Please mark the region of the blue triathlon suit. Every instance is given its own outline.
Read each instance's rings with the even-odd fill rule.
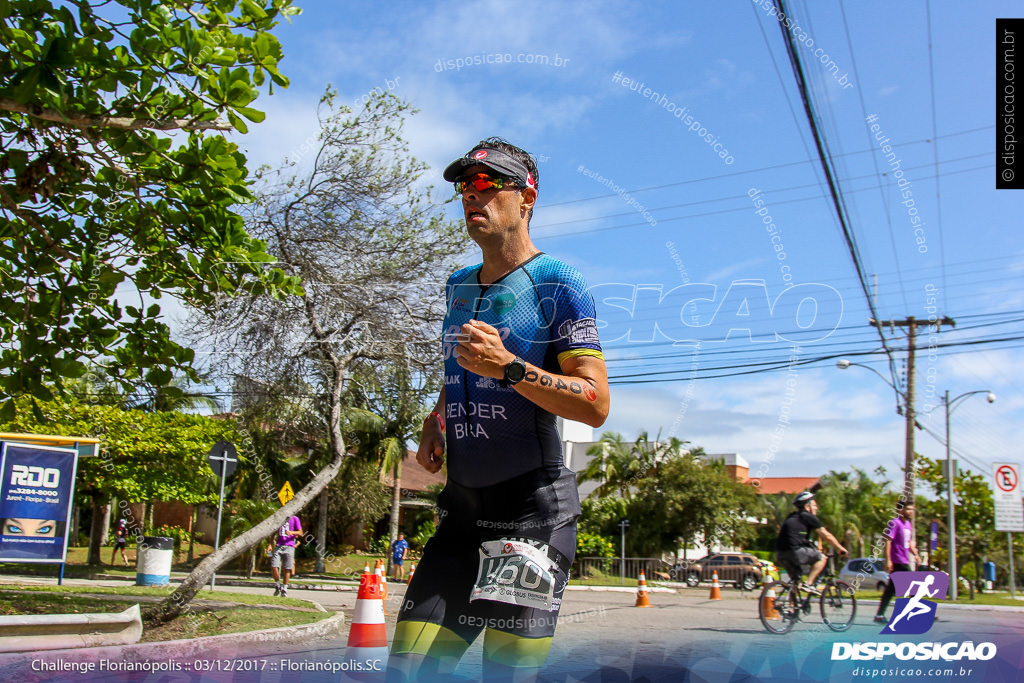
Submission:
[[[545,254],[538,254],[490,285],[479,283],[480,265],[459,270],[449,278],[446,288],[447,311],[443,334],[447,484],[438,499],[440,525],[426,546],[399,617],[392,653],[426,653],[416,638],[457,636],[458,645],[471,643],[485,625],[512,636],[533,639],[540,650],[549,645],[575,550],[577,518],[581,512],[574,473],[565,467],[555,416],[520,395],[514,387],[502,387],[497,379],[479,376],[460,367],[453,353],[463,324],[473,319],[495,326],[507,350],[549,373],[562,375],[561,362],[581,354],[603,358],[598,337],[594,302],[579,271]],[[548,554],[550,571],[549,608],[538,608],[491,597],[471,597],[487,574],[487,554],[495,541],[532,544]],[[584,380],[547,380],[563,390],[596,400],[594,388]],[[523,570],[528,589],[534,589],[534,577]]]

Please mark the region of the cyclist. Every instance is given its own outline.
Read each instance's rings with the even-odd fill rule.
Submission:
[[[836,538],[822,524],[816,515],[818,507],[812,492],[805,491],[796,496],[793,502],[796,510],[788,515],[782,524],[776,544],[777,562],[786,569],[793,581],[799,581],[802,573],[802,565],[810,565],[810,570],[806,582],[802,588],[807,592],[820,595],[820,591],[814,588],[815,581],[826,565],[827,559],[809,537],[810,532],[816,531],[818,537],[833,546],[842,556],[848,552]]]

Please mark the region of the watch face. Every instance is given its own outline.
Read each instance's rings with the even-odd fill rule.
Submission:
[[[517,358],[508,365],[505,370],[505,374],[508,381],[512,383],[518,383],[525,377],[526,371],[525,363],[522,360]]]

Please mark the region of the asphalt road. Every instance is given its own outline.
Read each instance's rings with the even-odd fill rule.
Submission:
[[[634,592],[567,590],[554,640],[541,680],[564,681],[680,680],[681,671],[689,671],[688,681],[783,681],[796,680],[851,681],[871,679],[856,675],[858,667],[906,664],[891,658],[882,662],[832,661],[833,644],[870,641],[966,641],[999,643],[1001,659],[1007,660],[998,671],[968,662],[952,664],[953,677],[931,673],[931,679],[987,682],[1024,680],[1024,608],[975,608],[941,605],[936,623],[926,634],[917,636],[880,636],[881,627],[871,622],[878,602],[859,602],[853,626],[843,634],[830,631],[822,622],[816,609],[788,635],[767,634],[757,616],[757,593],[745,593],[732,588],[722,588],[723,600],[709,601],[707,586],[670,593],[651,593],[651,608],[636,608]],[[304,647],[282,642],[244,649],[230,647],[209,654],[209,662],[233,663],[228,671],[219,664],[204,675],[93,674],[88,680],[123,683],[129,681],[197,681],[283,683],[337,683],[348,679],[344,674],[307,671],[296,666],[351,662],[346,636]],[[344,590],[289,590],[289,597],[314,600],[326,609],[352,615],[357,593],[347,586]],[[461,680],[482,680],[482,638],[478,638],[462,659],[456,672]],[[390,641],[405,586],[390,582],[385,622]],[[272,595],[272,588],[224,586],[222,590]],[[918,677],[885,677],[877,680],[919,680]],[[86,679],[70,675],[52,680],[82,681]],[[202,598],[213,598],[217,592],[203,591]]]
[[[1020,659],[1020,645],[1024,640],[1024,608],[986,610],[944,606],[934,626],[925,636],[880,636],[881,626],[872,622],[878,601],[859,601],[853,626],[847,632],[835,633],[824,625],[816,608],[787,635],[767,634],[757,615],[757,593],[747,593],[731,588],[722,588],[723,600],[709,601],[707,586],[673,593],[652,593],[650,608],[636,608],[634,592],[567,590],[554,642],[541,680],[578,680],[601,668],[600,680],[633,680],[641,676],[654,680],[676,680],[683,669],[691,671],[690,680],[727,680],[737,675],[755,680],[788,680],[792,679],[848,680],[856,662],[831,662],[833,642],[925,640],[933,641],[1014,642]],[[341,661],[347,659],[344,638],[301,652],[268,652],[261,655],[279,671],[263,671],[258,681],[293,681],[281,668],[280,660]],[[316,600],[329,609],[340,609],[351,615],[356,593],[291,590],[289,596]],[[482,639],[478,639],[464,656],[456,672],[466,680],[481,680]],[[391,583],[385,623],[390,637],[405,587]],[[303,675],[302,681],[338,681],[337,676]],[[974,677],[968,674],[958,680],[999,680],[988,676]]]

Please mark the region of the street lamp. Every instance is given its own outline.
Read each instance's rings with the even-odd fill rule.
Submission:
[[[948,502],[949,570],[952,582],[951,599],[956,602],[958,593],[958,581],[956,551],[955,516],[953,498],[954,492],[955,468],[951,456],[950,423],[950,415],[963,400],[972,395],[986,393],[988,403],[995,403],[996,397],[990,390],[978,390],[967,392],[950,399],[948,389],[944,394],[943,402],[945,410],[945,425],[946,459],[948,482]]]
[[[905,441],[905,465],[904,494],[909,501],[913,503],[914,495],[914,428],[916,424],[914,412],[912,388],[906,393],[902,392],[888,379],[872,367],[840,358],[836,363],[837,368],[845,370],[851,366],[862,367],[874,373],[895,391],[899,397],[903,399],[903,414],[906,420]],[[897,405],[897,414],[901,408]]]

